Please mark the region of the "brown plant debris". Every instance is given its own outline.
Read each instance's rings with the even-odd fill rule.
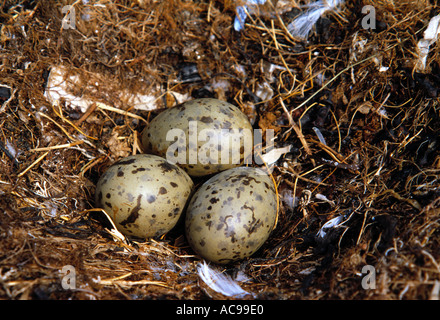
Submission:
[[[139,133],[160,110],[195,97],[215,97],[227,100],[242,108],[253,120],[256,128],[275,130],[275,147],[291,147],[272,164],[280,198],[278,222],[267,243],[250,259],[223,268],[231,278],[241,274],[243,289],[259,299],[438,299],[440,285],[440,117],[439,92],[440,57],[438,41],[431,42],[424,69],[416,69],[417,45],[432,18],[440,13],[435,1],[346,1],[338,10],[326,13],[317,23],[306,42],[290,36],[286,27],[309,1],[270,1],[247,19],[244,31],[234,32],[235,1],[74,0],[18,0],[0,2],[0,298],[8,299],[190,299],[223,298],[209,291],[196,272],[200,259],[190,250],[180,226],[162,238],[139,242],[118,236],[105,215],[93,209],[94,185],[108,166],[122,157],[140,152]],[[51,101],[46,93],[49,75],[61,67],[66,93]],[[375,6],[376,30],[362,28],[364,5]],[[63,267],[72,266],[76,273],[76,289],[63,289]],[[148,108],[138,108],[132,97],[153,97]],[[71,96],[91,102],[83,108],[72,103]],[[366,270],[374,270],[375,282],[365,282]],[[62,25],[73,11],[75,27]],[[62,8],[72,4],[68,12]]]

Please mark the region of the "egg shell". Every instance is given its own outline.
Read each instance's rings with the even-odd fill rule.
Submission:
[[[134,236],[140,238],[146,238],[163,235],[174,227],[178,221],[187,203],[193,187],[193,182],[184,170],[168,162],[159,156],[144,154],[140,154],[124,158],[110,166],[100,178],[97,184],[95,196],[96,206],[104,209],[113,220],[119,231],[128,236]]]
[[[145,152],[161,156],[183,168],[190,176],[204,176],[242,165],[245,159],[250,162],[253,145],[253,128],[247,116],[237,107],[224,101],[208,98],[202,98],[189,101],[164,111],[154,118],[145,129],[142,135],[142,143]]]
[[[277,213],[277,198],[274,185],[270,177],[262,169],[247,167],[240,167],[224,171],[212,177],[202,185],[192,197],[188,206],[185,221],[185,229],[187,240],[195,252],[204,258],[215,263],[224,264],[236,261],[250,256],[258,250],[268,238],[275,225]]]

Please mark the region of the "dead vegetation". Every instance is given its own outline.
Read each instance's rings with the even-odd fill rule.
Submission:
[[[292,38],[286,27],[298,12],[303,1],[268,1],[261,13],[249,16],[244,32],[233,31],[234,1],[116,1],[102,0],[80,1],[4,1],[0,3],[1,49],[0,81],[2,85],[0,115],[0,297],[10,299],[182,299],[225,298],[209,292],[198,276],[196,267],[200,259],[194,255],[184,239],[181,226],[161,238],[145,242],[123,241],[110,231],[112,226],[103,214],[92,210],[95,183],[104,170],[117,159],[139,152],[139,133],[157,112],[135,107],[119,93],[153,95],[156,108],[171,107],[181,99],[193,97],[216,97],[230,101],[247,112],[259,128],[276,130],[276,147],[292,146],[291,151],[276,161],[273,173],[280,197],[278,224],[267,243],[252,258],[226,268],[229,274],[244,272],[250,280],[240,285],[261,299],[438,299],[440,276],[440,110],[438,92],[440,60],[438,43],[431,46],[424,71],[415,71],[418,42],[432,17],[440,13],[434,1],[348,1],[337,11],[326,14],[317,24],[307,42]],[[67,101],[49,102],[45,93],[50,69],[61,65],[78,78],[73,94],[95,101],[86,111],[69,106]],[[61,281],[62,270],[68,264],[76,269],[76,290],[63,290]],[[363,29],[363,5],[374,5],[377,19],[376,30]],[[74,5],[76,28],[63,28],[63,5]],[[375,288],[363,289],[363,268],[368,264],[376,270]],[[331,228],[321,228],[334,217],[340,224]]]

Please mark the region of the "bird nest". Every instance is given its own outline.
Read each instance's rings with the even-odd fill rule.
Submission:
[[[249,11],[243,30],[234,31],[235,1],[166,1],[140,0],[40,1],[22,0],[1,2],[0,124],[0,298],[17,299],[225,299],[227,294],[214,290],[200,275],[201,259],[188,247],[181,225],[160,238],[143,241],[121,237],[103,211],[94,208],[94,188],[101,174],[117,159],[140,152],[140,133],[149,121],[162,110],[192,98],[213,97],[226,100],[241,108],[260,130],[275,130],[275,147],[284,150],[271,160],[272,175],[278,186],[279,205],[278,222],[266,243],[251,258],[222,267],[211,264],[256,299],[438,299],[440,287],[440,109],[438,95],[440,67],[439,47],[436,38],[428,43],[429,52],[422,58],[420,43],[431,19],[440,11],[433,1],[348,1],[334,10],[326,11],[305,40],[289,32],[289,25],[309,1],[270,1]],[[374,19],[375,28],[367,28]]]

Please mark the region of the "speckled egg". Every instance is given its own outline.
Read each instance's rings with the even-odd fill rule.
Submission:
[[[185,171],[178,167],[169,163],[164,159],[158,156],[145,154],[140,154],[124,158],[110,166],[100,178],[97,184],[95,198],[96,206],[104,209],[113,220],[119,231],[128,236],[144,238],[159,236],[167,232],[173,228],[179,219],[192,191],[193,183],[191,179]]]
[[[189,101],[164,111],[152,120],[142,134],[142,143],[145,151],[161,156],[183,168],[190,176],[203,176],[239,166],[245,161],[250,164],[253,144],[253,128],[246,115],[237,107],[224,101],[208,98],[202,98]]]
[[[204,183],[191,198],[186,214],[185,227],[187,240],[193,249],[201,256],[210,261],[221,264],[225,264],[248,257],[257,251],[268,238],[276,222],[277,210],[277,203],[275,187],[270,177],[260,169],[249,167],[240,167],[224,171],[214,176]]]

